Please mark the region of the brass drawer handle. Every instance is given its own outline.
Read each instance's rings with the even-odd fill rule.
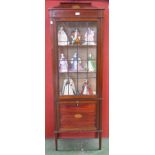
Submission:
[[[74,117],[79,119],[80,118],[84,117],[81,115],[83,114],[75,114]]]

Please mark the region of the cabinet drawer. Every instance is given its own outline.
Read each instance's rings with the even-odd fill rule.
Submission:
[[[96,103],[82,103],[80,102],[79,104],[75,103],[64,104],[60,104],[60,129],[69,130],[85,130],[89,129],[91,130],[96,129]]]

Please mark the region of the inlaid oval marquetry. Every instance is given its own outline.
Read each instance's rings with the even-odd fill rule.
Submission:
[[[80,118],[84,117],[81,115],[83,114],[75,114],[74,117],[79,119]]]
[[[72,8],[75,9],[80,9],[80,6],[78,5],[73,5]]]

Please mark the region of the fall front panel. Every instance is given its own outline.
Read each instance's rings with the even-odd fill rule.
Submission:
[[[73,102],[66,101],[64,102],[59,103],[59,115],[60,113],[59,118],[59,127],[60,131],[85,130],[96,130],[97,128],[97,114],[96,116],[97,110],[97,106],[96,101],[91,101]]]

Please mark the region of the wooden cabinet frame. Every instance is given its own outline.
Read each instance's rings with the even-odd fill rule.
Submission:
[[[99,149],[101,149],[102,133],[102,100],[103,100],[102,96],[103,64],[103,29],[104,9],[99,9],[92,6],[91,7],[91,3],[67,3],[63,2],[57,7],[49,9],[49,16],[51,23],[51,35],[54,39],[52,52],[53,68],[53,86],[54,98],[55,120],[55,142],[56,150],[58,150],[58,139],[60,133],[83,132],[92,132],[97,133],[97,137],[99,138]],[[58,43],[57,30],[57,23],[60,22],[78,22],[76,21],[83,22],[97,22],[97,58],[96,81],[96,95],[80,96],[59,96],[59,82],[58,53],[58,46],[57,41]],[[76,125],[72,124],[72,125],[66,124],[69,122],[77,118],[77,122],[78,121]],[[79,12],[78,17],[75,12]],[[87,121],[86,127],[84,121]],[[80,123],[84,126],[82,129]],[[76,126],[76,128],[72,127]],[[79,123],[79,128],[78,126]]]

